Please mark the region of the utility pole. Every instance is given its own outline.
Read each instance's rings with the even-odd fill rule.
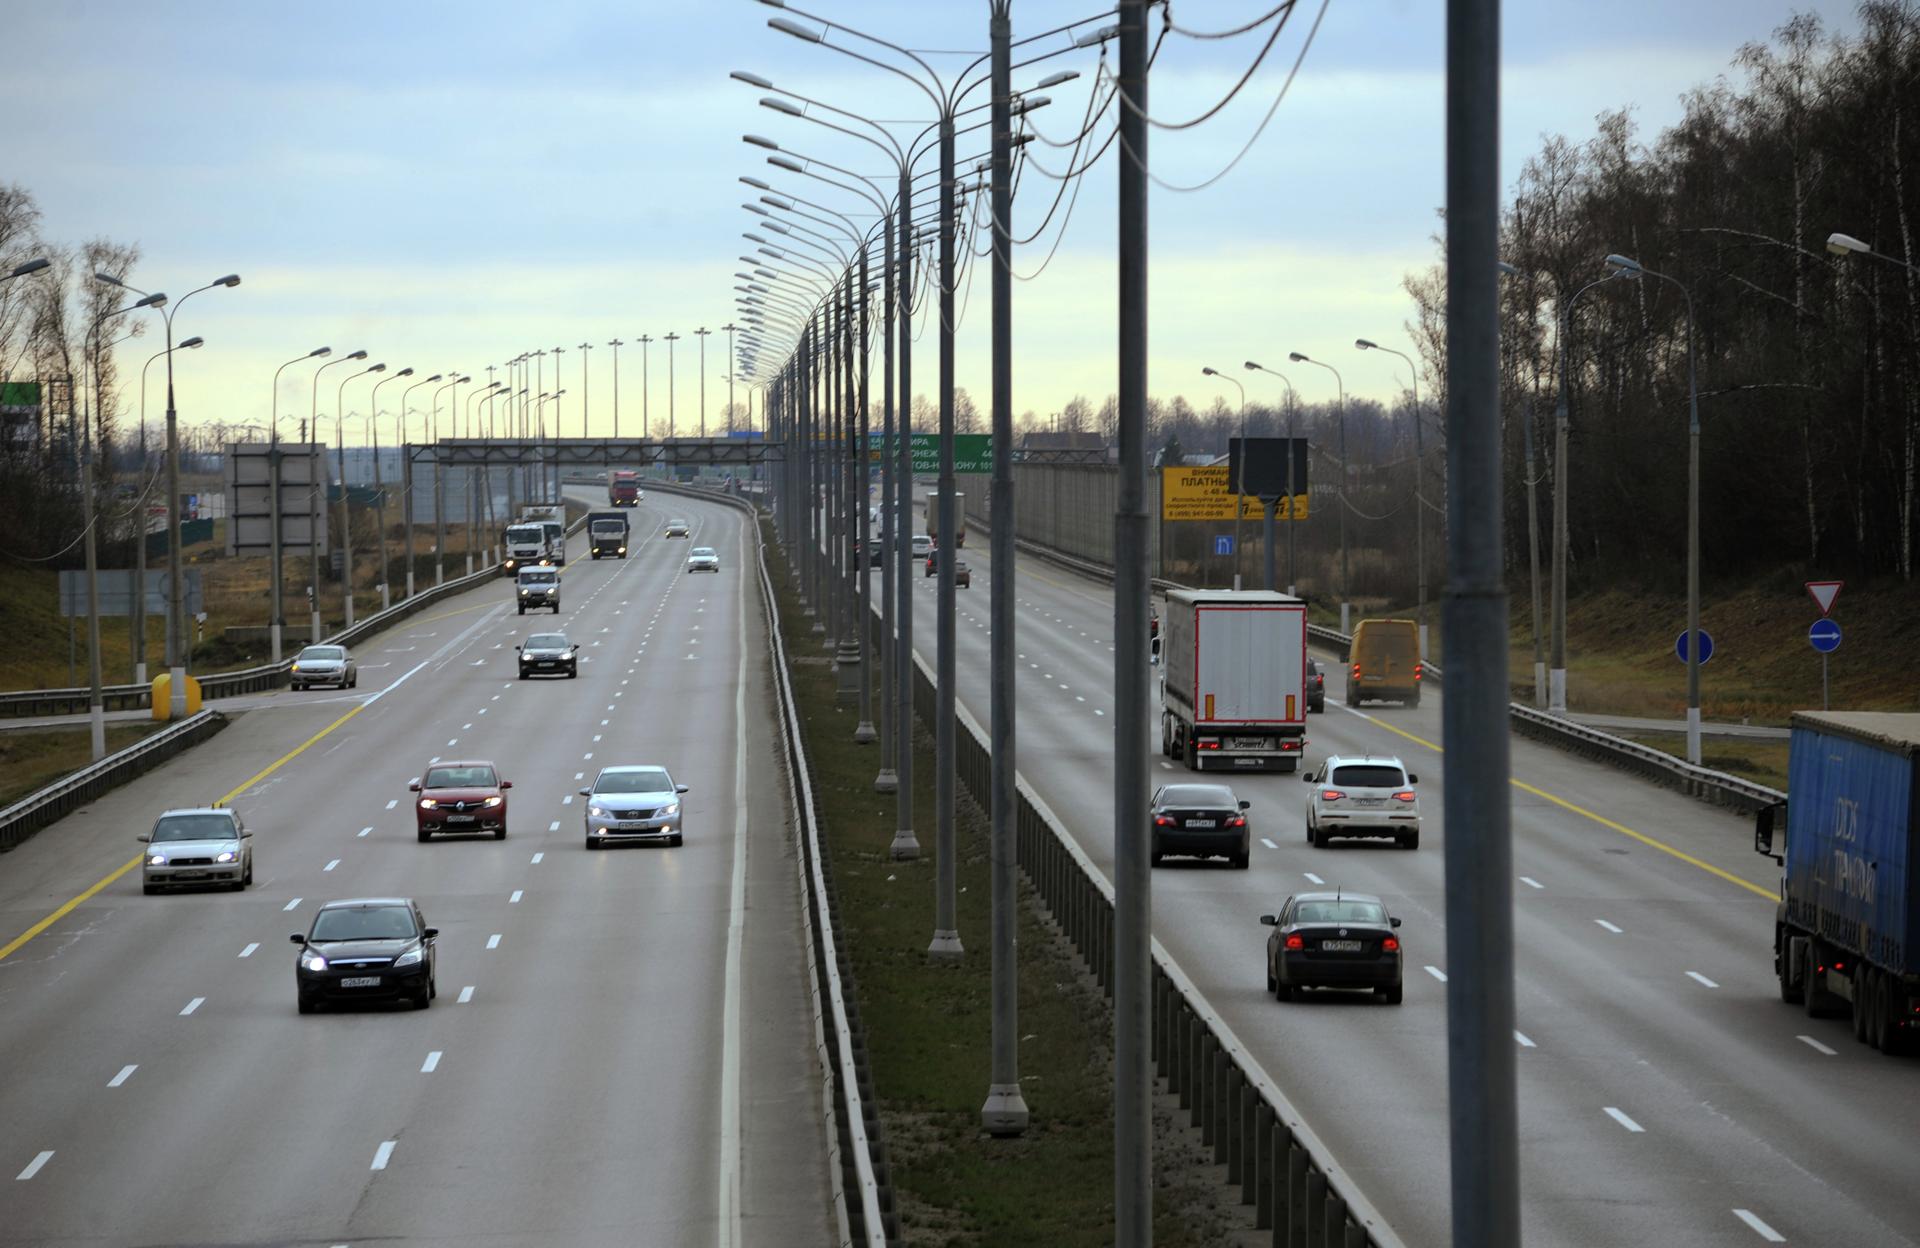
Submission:
[[[619,377],[618,350],[620,346],[624,345],[622,340],[617,338],[606,344],[613,350],[613,427],[612,436],[616,441],[619,437]]]
[[[896,698],[896,831],[888,851],[894,860],[916,860],[922,851],[914,830],[913,791],[913,693],[916,677],[913,644],[913,623],[911,534],[912,484],[910,446],[912,404],[911,371],[912,336],[911,323],[913,238],[912,229],[912,192],[910,172],[903,164],[899,174],[896,248],[898,268],[894,315],[899,353],[895,485],[899,513],[895,520],[896,541],[889,553],[895,563],[896,616],[899,634],[895,640]]]
[[[957,927],[956,766],[956,646],[955,527],[957,519],[955,463],[955,296],[956,134],[951,101],[943,101],[939,127],[940,190],[939,351],[939,438],[936,565],[936,693],[935,728],[936,876],[935,929],[927,954],[935,961],[957,961],[965,954]]]
[[[668,345],[669,364],[669,440],[676,438],[675,407],[674,356],[673,344],[679,340],[678,332],[670,332],[662,337]]]
[[[728,352],[729,370],[727,376],[728,390],[727,428],[730,435],[735,431],[736,423],[734,389],[734,383],[738,368],[738,364],[735,352],[735,333],[738,327],[730,322],[721,327],[728,335]],[[863,360],[865,357],[865,348],[863,343]]]
[[[643,413],[643,421],[642,438],[651,438],[653,435],[650,423],[649,406],[649,384],[648,375],[649,345],[653,339],[650,335],[641,334],[636,339],[642,347],[643,359],[643,387],[642,391]]]
[[[693,331],[699,340],[700,384],[699,388],[700,436],[703,440],[707,436],[706,425],[706,413],[704,395],[704,385],[706,378],[704,359],[704,339],[711,332],[703,326]]]
[[[589,437],[590,413],[590,373],[589,360],[591,343],[583,341],[578,347],[581,353],[583,373],[583,389],[582,436],[584,440]]]

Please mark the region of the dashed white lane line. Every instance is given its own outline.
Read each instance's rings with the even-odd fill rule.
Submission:
[[[1611,933],[1619,934],[1623,932],[1622,928],[1604,919],[1594,919],[1595,923]]]
[[[584,772],[576,772],[574,778],[576,781],[584,779]]]
[[[536,865],[540,863],[544,857],[544,852],[536,852],[532,857],[531,862]]]
[[[497,933],[490,935],[485,948],[491,950],[497,948],[502,938],[501,934]]]
[[[1786,1238],[1748,1209],[1737,1208],[1732,1210],[1733,1214],[1750,1228],[1766,1242],[1773,1243],[1786,1243]]]
[[[289,912],[295,909],[304,898],[299,897],[295,897],[288,902],[283,908],[283,912]]]
[[[523,895],[523,890],[516,889],[511,894],[509,900],[509,904],[517,904],[521,899]]]
[[[1164,769],[1172,770],[1173,768],[1171,763],[1161,760],[1158,765]]]
[[[1714,989],[1720,986],[1717,982],[1695,971],[1687,971],[1686,975],[1708,989]]]
[[[1530,1049],[1537,1048],[1536,1043],[1530,1038],[1523,1033],[1516,1029],[1513,1033],[1515,1040],[1521,1047]]]
[[[1519,876],[1521,882],[1535,889],[1543,889],[1544,886],[1539,882],[1531,877],[1525,876]]]
[[[1607,1106],[1602,1108],[1605,1113],[1630,1133],[1644,1133],[1644,1128],[1629,1116],[1616,1107]]]
[[[24,1181],[31,1180],[45,1165],[54,1155],[54,1150],[45,1150],[38,1153],[34,1158],[16,1177],[16,1181]]]
[[[549,832],[557,832],[560,828],[560,824],[558,820],[550,822]]]
[[[1277,850],[1279,847],[1275,842],[1268,838],[1262,837],[1261,842],[1266,848]]]
[[[1827,1056],[1837,1056],[1837,1051],[1809,1035],[1799,1035],[1795,1037],[1820,1053]]]
[[[194,1013],[205,1001],[205,997],[196,997],[191,999],[183,1009],[179,1012],[179,1016],[185,1017]]]
[[[337,868],[341,860],[336,858],[328,862],[323,869],[323,871],[330,872]]]
[[[357,834],[357,837],[362,838],[368,837],[372,830],[371,824],[360,830]]]
[[[1104,710],[1095,708],[1094,713],[1097,716],[1104,716],[1105,714]]]
[[[1316,874],[1311,872],[1304,872],[1304,877],[1311,882],[1317,885],[1325,885],[1324,879]]]
[[[123,1067],[108,1083],[108,1088],[118,1088],[125,1084],[126,1082],[138,1068],[138,1064],[130,1064]]]
[[[390,799],[386,805],[386,809],[391,810],[395,808],[398,803],[398,799]]]
[[[1447,975],[1437,967],[1432,965],[1426,965],[1424,968],[1426,972],[1436,980],[1443,983],[1447,982]]]
[[[381,1143],[377,1150],[371,1166],[372,1170],[377,1171],[384,1170],[387,1166],[390,1158],[395,1147],[396,1141],[389,1140]]]
[[[259,942],[251,942],[244,947],[237,956],[240,958],[246,958],[251,956],[259,947]]]
[[[457,998],[457,1003],[462,1004],[471,1003],[475,989],[474,986],[469,985],[462,988]]]
[[[607,719],[602,719],[600,722],[600,726],[604,727],[609,725],[610,721]]]
[[[471,730],[474,725],[470,722],[462,725],[462,731]]]
[[[596,744],[602,740],[602,734],[594,734],[592,739]]]
[[[443,1054],[440,1050],[429,1051],[421,1069],[421,1073],[432,1073],[437,1067]]]
[[[591,761],[594,756],[594,752],[586,752],[582,758],[586,761]]]
[[[563,797],[563,805],[572,805],[574,795],[570,794]]]
[[[452,747],[458,744],[458,738],[448,740],[447,747]]]

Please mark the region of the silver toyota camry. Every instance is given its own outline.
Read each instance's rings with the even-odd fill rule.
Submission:
[[[149,845],[143,860],[143,891],[151,895],[164,886],[215,885],[239,891],[251,883],[253,871],[252,833],[247,830],[239,813],[231,808],[172,809],[161,814],[151,832],[138,834],[136,839]]]
[[[688,791],[688,786],[674,783],[665,767],[636,765],[603,767],[590,787],[579,789],[579,795],[587,798],[585,817],[585,845],[590,851],[616,841],[663,841],[678,847],[683,839],[680,796]]]

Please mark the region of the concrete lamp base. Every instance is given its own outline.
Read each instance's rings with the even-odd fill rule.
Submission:
[[[957,963],[964,958],[964,950],[958,931],[936,931],[927,951],[929,961],[944,963]]]
[[[878,734],[871,721],[862,720],[856,727],[853,736],[854,743],[864,745],[871,744],[878,739]]]
[[[890,857],[895,860],[904,861],[917,860],[923,851],[912,829],[897,830],[889,849]]]
[[[983,1126],[989,1135],[999,1138],[1017,1137],[1026,1131],[1030,1118],[1029,1111],[1017,1084],[995,1084],[990,1086],[989,1094],[981,1112]]]
[[[884,768],[879,771],[873,784],[875,793],[890,794],[898,792],[898,779],[896,771],[891,768]]]

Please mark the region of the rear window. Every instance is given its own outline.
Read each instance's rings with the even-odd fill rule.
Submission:
[[[494,787],[496,782],[494,770],[489,766],[438,767],[430,768],[423,782],[423,788],[433,789],[456,788]]]
[[[1224,786],[1206,785],[1172,785],[1162,790],[1162,804],[1168,806],[1193,807],[1235,807],[1237,802],[1232,792]]]
[[[625,531],[627,525],[624,519],[617,520],[597,520],[593,522],[592,529],[594,533],[616,533]]]
[[[236,835],[232,819],[226,815],[209,813],[165,817],[158,821],[152,835],[153,842],[233,839]]]
[[[1329,783],[1346,788],[1400,788],[1405,782],[1404,773],[1399,767],[1382,764],[1349,764],[1335,767]]]
[[[1298,902],[1291,920],[1296,923],[1343,923],[1384,925],[1388,922],[1384,909],[1378,902],[1347,899],[1310,900]]]

